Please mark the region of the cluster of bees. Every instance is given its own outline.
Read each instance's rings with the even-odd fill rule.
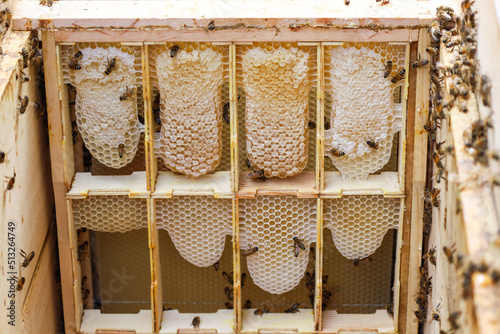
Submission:
[[[431,189],[424,189],[424,199],[423,222],[423,234],[426,236],[430,235],[431,230],[432,226],[432,210],[435,206],[435,208],[439,208],[440,204],[439,194],[441,190],[435,187]]]
[[[24,259],[20,266],[19,272],[21,277],[20,278],[16,277],[14,277],[14,278],[17,283],[16,290],[20,291],[23,289],[26,279],[22,275],[22,269],[27,267],[31,263],[35,256],[35,252],[31,251],[30,253],[26,253],[25,251],[21,249],[19,254],[20,254],[23,259]]]
[[[312,308],[314,308],[315,290],[315,273],[311,274],[308,271],[305,276],[306,280],[306,289],[308,293],[308,297]],[[329,290],[324,287],[328,282],[328,275],[323,275],[322,278],[322,300],[321,298],[322,306],[322,310],[326,310],[330,301],[332,294]]]
[[[78,244],[77,251],[78,261],[81,262],[85,260],[89,256],[88,252],[89,244],[87,240],[82,241],[82,239],[85,239],[84,234],[88,232],[87,228],[79,228],[77,231],[77,240]],[[83,276],[81,280],[81,288],[82,300],[85,307],[90,294],[90,289],[86,288],[87,280],[87,276]]]

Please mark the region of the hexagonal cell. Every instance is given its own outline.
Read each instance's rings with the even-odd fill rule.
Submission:
[[[181,256],[186,260],[199,267],[207,267],[212,265],[218,261],[224,249],[224,243],[226,236],[232,234],[232,201],[229,199],[216,199],[212,197],[204,196],[176,196],[171,199],[155,200],[157,228],[167,230],[173,243]]]
[[[143,228],[147,228],[147,203],[145,199],[131,198],[124,196],[90,196],[84,199],[78,199],[72,200],[73,214],[73,218],[76,229],[85,228],[95,231],[104,232],[119,232],[123,233],[129,231]]]
[[[384,237],[389,229],[398,228],[400,219],[400,199],[396,198],[386,198],[382,195],[355,195],[351,196],[345,196],[339,199],[324,199],[324,227],[330,230],[336,247],[343,256],[351,260],[367,258],[380,246]],[[366,213],[361,215],[357,215],[362,209]],[[390,213],[387,215],[383,214],[386,210]]]
[[[263,170],[265,177],[278,177],[283,178],[295,175],[304,170],[314,170],[314,160],[315,129],[309,133],[308,124],[310,120],[315,122],[316,102],[312,87],[315,87],[315,48],[298,46],[292,43],[255,43],[251,45],[242,45],[237,47],[237,78],[238,92],[241,96],[238,105],[239,115],[245,110],[245,117],[239,117],[239,136],[240,164],[243,170],[247,170],[245,161],[248,157],[254,170]]]
[[[138,106],[143,104],[138,99],[137,91],[142,86],[141,59],[140,47],[123,46],[119,43],[79,43],[72,45],[61,45],[62,72],[64,82],[71,85],[68,90],[68,96],[70,115],[71,120],[76,119],[72,125],[73,139],[76,144],[81,137],[86,148],[95,160],[109,168],[120,169],[132,162],[137,152],[139,139],[143,128],[138,119]]]
[[[255,284],[267,292],[275,294],[281,294],[291,290],[298,285],[304,274],[309,261],[310,244],[316,240],[316,199],[299,199],[289,196],[261,196],[254,199],[240,200],[239,212],[240,222],[240,245],[242,253],[252,247],[258,247],[258,251],[246,258],[249,272]],[[306,250],[300,250],[298,256],[294,257],[294,237],[302,239]],[[254,211],[260,209],[270,214],[261,220],[255,219]]]
[[[325,131],[325,153],[345,179],[364,180],[372,173],[378,171],[388,164],[393,146],[393,138],[396,133],[401,130],[401,116],[402,107],[401,103],[394,103],[393,91],[402,81],[391,82],[391,78],[404,68],[405,62],[405,46],[376,43],[375,48],[371,49],[369,43],[346,43],[341,47],[327,47],[325,53],[325,62],[330,64],[325,69],[325,89],[331,92],[332,102],[326,105],[326,115],[330,114],[331,129]],[[392,61],[392,68],[389,72],[388,77],[384,79],[384,72],[388,61]],[[325,167],[331,170],[330,162],[326,162]]]

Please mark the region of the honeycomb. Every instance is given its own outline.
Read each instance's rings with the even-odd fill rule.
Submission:
[[[386,198],[382,195],[354,195],[350,196],[345,196],[339,199],[324,199],[324,213],[323,215],[324,227],[330,229],[335,246],[343,256],[351,260],[365,258],[372,254],[381,244],[384,237],[388,230],[392,228],[398,228],[400,216],[400,199],[396,198]]]
[[[384,43],[348,43],[341,46],[327,48],[325,60],[325,83],[332,95],[330,129],[325,131],[325,153],[341,173],[344,179],[363,180],[367,178],[369,174],[379,170],[386,165],[390,158],[394,133],[401,131],[401,108],[393,102],[393,90],[404,82],[391,83],[391,77],[405,67],[405,46],[391,45]],[[385,66],[388,59],[393,62],[392,72],[387,79],[383,77]],[[380,144],[377,150],[370,148],[365,141],[370,139]],[[329,151],[333,148],[346,154],[341,157],[334,157]]]
[[[277,177],[284,178],[298,174],[306,167],[308,158],[308,147],[309,135],[308,131],[309,113],[308,108],[309,96],[312,80],[312,52],[310,47],[298,48],[289,44],[285,45],[278,43],[257,43],[253,46],[241,46],[240,80],[246,96],[245,111],[246,144],[247,154],[254,169],[263,170],[266,177]]]
[[[212,265],[219,260],[224,249],[224,243],[226,235],[232,235],[232,200],[228,199],[216,199],[212,197],[204,196],[177,196],[171,199],[156,200],[156,215],[157,227],[168,231],[171,238],[176,248],[182,257],[191,263],[199,267],[206,267]]]
[[[147,228],[147,203],[145,199],[131,198],[124,196],[90,196],[84,199],[76,199],[72,201],[75,228],[87,228],[94,231],[105,232],[125,232],[142,228]]]
[[[240,200],[239,211],[240,223],[240,246],[243,251],[251,247],[258,247],[258,252],[246,258],[248,270],[255,284],[266,291],[275,294],[281,294],[291,290],[298,285],[305,273],[309,260],[310,244],[316,241],[316,199],[299,199],[289,196],[259,196],[254,199],[248,199]],[[300,251],[298,257],[294,257],[293,240],[294,236],[303,239],[306,250]]]
[[[161,97],[160,106],[161,130],[157,152],[167,167],[172,170],[194,178],[215,170],[220,162],[222,151],[222,113],[221,92],[226,64],[225,57],[228,51],[227,47],[212,45],[208,43],[183,43],[177,44],[181,48],[174,54],[172,50],[173,44],[164,45],[151,47],[150,57],[152,84],[158,88]]]
[[[140,136],[140,125],[138,121],[136,92],[140,82],[141,60],[140,48],[135,48],[126,46],[122,47],[118,44],[106,44],[88,43],[66,46],[61,46],[62,71],[65,82],[74,86],[77,92],[75,109],[76,121],[81,136],[87,148],[100,163],[109,167],[118,169],[127,165],[132,161],[137,151],[137,147]],[[81,70],[73,70],[69,64],[77,51],[81,51],[82,57],[78,60]],[[108,62],[113,58],[117,59],[115,67],[107,76],[105,73]],[[135,91],[131,96],[124,100],[119,99],[128,89]]]

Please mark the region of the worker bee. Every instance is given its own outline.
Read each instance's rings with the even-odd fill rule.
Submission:
[[[28,254],[26,254],[21,248],[20,254],[24,259],[23,263],[21,265],[22,268],[24,268],[28,266],[33,259],[35,255],[35,252],[33,251]]]
[[[306,249],[305,245],[302,243],[305,242],[301,239],[297,237],[293,237],[293,242],[294,242],[293,246],[294,250],[294,256],[297,257],[298,257],[299,254],[301,249],[304,250]]]
[[[7,186],[6,190],[12,190],[14,186],[15,182],[16,173],[14,171],[14,175],[13,176],[9,178],[8,176],[4,176],[9,180],[4,181],[7,182]]]
[[[251,168],[251,163],[248,157],[246,160],[246,164],[247,168]]]
[[[222,274],[223,278],[229,282],[229,284],[233,285],[234,283],[233,273],[232,271],[229,275],[227,272],[223,271]]]
[[[37,49],[41,49],[42,47],[42,41],[35,37],[31,39],[30,44],[31,48]]]
[[[79,65],[79,61],[83,56],[83,55],[81,51],[77,51],[70,59],[69,66],[70,69],[75,70],[79,70],[82,68],[80,64]]]
[[[39,0],[39,4],[45,6],[51,7],[53,4],[53,0]]]
[[[6,155],[4,151],[0,151],[0,163],[4,163]]]
[[[21,277],[19,280],[17,277],[14,277],[14,279],[17,283],[16,290],[21,291],[23,289],[25,282],[25,277]]]
[[[384,5],[386,5],[390,3],[390,0],[376,0],[376,2],[383,2],[381,3],[382,7]]]
[[[122,158],[124,154],[125,150],[125,146],[122,142],[121,144],[119,144],[117,148],[119,157]]]
[[[422,310],[418,310],[414,312],[415,315],[417,319],[418,323],[425,323],[425,314]]]
[[[248,249],[243,251],[242,254],[242,256],[247,257],[252,255],[256,253],[259,249],[258,247],[249,247]]]
[[[29,54],[26,48],[22,48],[22,51],[18,53],[21,54],[22,58],[22,65],[23,69],[28,67],[28,60]]]
[[[445,255],[449,263],[452,264],[454,260],[454,252],[453,247],[451,248],[444,246],[443,249]]]
[[[368,146],[374,150],[378,150],[379,148],[379,142],[381,141],[376,141],[370,138],[367,140],[365,140]]]
[[[213,266],[214,266],[214,270],[217,271],[219,270],[219,262],[221,261],[217,261]]]
[[[489,77],[485,75],[481,75],[480,86],[480,93],[483,105],[487,107],[491,107],[491,81]]]
[[[85,241],[83,244],[79,245],[78,246],[78,261],[81,262],[86,258],[88,254],[87,255],[88,245],[89,247],[88,241]]]
[[[345,153],[336,148],[332,148],[330,151],[331,155],[335,157],[341,157],[345,155]]]
[[[436,255],[436,246],[428,250],[427,254],[424,255],[424,259],[426,259],[432,264],[435,266],[436,266],[436,260],[437,262]]]
[[[292,305],[291,304],[290,308],[286,309],[285,312],[286,313],[296,313],[301,311],[299,309],[300,303],[296,303]]]
[[[179,45],[175,45],[170,48],[170,57],[173,58],[174,58],[180,49],[180,46]]]
[[[392,77],[391,82],[395,84],[399,81],[405,78],[406,69],[401,69],[396,75]]]
[[[224,291],[225,294],[228,300],[233,300],[234,298],[234,292],[232,288],[226,287]]]
[[[223,109],[223,113],[222,113],[224,121],[227,123],[231,122],[230,121],[230,101],[228,101],[224,104]]]
[[[393,64],[391,60],[389,60],[385,66],[384,71],[384,78],[387,78],[390,74],[392,71]]]
[[[233,309],[234,307],[232,303],[230,302],[225,302],[225,307],[228,309]]]
[[[417,59],[416,61],[412,62],[411,66],[415,69],[423,67],[429,64],[429,61],[427,60],[421,60],[420,54],[418,54]]]
[[[30,76],[26,74],[22,71],[20,71],[20,76],[22,83],[29,82],[30,80]],[[17,76],[16,77],[17,79]]]
[[[241,276],[241,286],[242,288],[245,284],[247,278],[247,274],[245,273],[244,272]]]
[[[345,5],[349,5],[350,4],[350,0],[344,0]]]
[[[307,126],[308,128],[308,129],[312,130],[316,128],[316,123],[313,121],[309,121]]]
[[[460,327],[457,321],[461,314],[461,311],[454,311],[449,315],[448,320],[450,324],[451,328],[449,329],[452,331],[458,330]]]
[[[252,308],[252,304],[250,300],[247,300],[243,306],[243,309],[249,310],[248,309]]]
[[[440,189],[435,187],[431,190],[427,189],[424,190],[424,201],[428,203],[432,204],[433,207],[439,208],[440,202],[439,197]]]
[[[498,284],[500,281],[500,271],[499,271],[495,269],[491,272],[490,276],[492,280],[493,285],[494,284]]]
[[[386,309],[388,314],[392,317],[394,316],[393,304],[392,303],[390,304],[386,304]]]
[[[439,50],[436,48],[432,47],[428,47],[427,46],[426,51],[429,55],[433,55],[437,54]]]
[[[444,175],[446,172],[444,165],[441,160],[441,157],[435,151],[433,154],[433,160],[435,164],[438,169],[436,173],[436,179],[437,183],[440,183],[441,179],[444,179]]]
[[[353,260],[352,261],[354,266],[358,266],[361,262],[367,262],[365,261],[371,262],[374,260],[370,257],[366,257],[364,258],[356,258]]]
[[[330,123],[327,119],[325,115],[324,117],[324,128],[325,130],[329,130],[331,127]]]
[[[38,118],[39,117],[41,116],[44,115],[45,111],[45,109],[42,105],[35,101],[34,104],[34,108],[36,112]]]
[[[249,176],[254,179],[258,179],[265,182],[266,178],[264,175],[264,170],[257,170],[257,172],[254,168],[253,172],[249,173]]]
[[[133,94],[135,93],[136,89],[134,88],[129,89],[127,85],[124,93],[120,95],[120,101],[124,101],[130,98],[132,98]]]
[[[21,96],[18,96],[18,99],[20,103],[20,105],[18,109],[20,114],[24,114],[26,110],[29,103],[29,97],[27,95],[23,97],[25,98],[21,98]]]
[[[152,106],[154,119],[156,124],[160,126],[161,126],[160,107],[160,93],[156,93],[155,98],[154,96],[153,104]]]
[[[432,310],[431,317],[431,321],[428,323],[431,323],[433,321],[441,322],[440,315],[438,311],[439,311],[440,305],[439,303],[437,307],[435,310]]]
[[[90,291],[87,287],[87,289],[83,287],[81,289],[82,297],[82,301],[86,301],[88,298],[90,294]]]
[[[265,314],[268,313],[266,314],[270,313],[269,308],[265,305],[255,310],[254,313],[256,315],[260,315],[261,317]]]
[[[108,57],[105,73],[104,71],[105,76],[106,75],[109,75],[116,66],[116,59],[114,56],[110,61]]]
[[[208,30],[212,31],[213,30],[215,29],[215,25],[214,20],[211,20],[208,25]]]
[[[191,324],[193,327],[194,328],[199,328],[201,320],[200,321],[200,317],[196,316],[197,317],[194,317]]]

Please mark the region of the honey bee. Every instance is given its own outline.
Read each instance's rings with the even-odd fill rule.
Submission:
[[[122,158],[124,154],[125,150],[125,146],[122,142],[120,145],[119,143],[117,150],[118,148],[118,154],[120,158]]]
[[[254,179],[258,179],[265,182],[266,178],[264,175],[264,171],[262,170],[257,170],[257,172],[254,168],[253,172],[249,173],[249,176]]]
[[[415,311],[414,313],[416,317],[418,322],[420,323],[424,323],[425,321],[425,313],[423,311],[419,310]]]
[[[341,157],[345,155],[345,153],[336,148],[332,148],[330,151],[331,155],[335,157]]]
[[[230,123],[230,101],[228,101],[224,104],[223,109],[223,113],[222,113],[224,121],[227,123]]]
[[[175,45],[170,48],[170,57],[173,58],[174,58],[180,49],[180,46],[179,45]]]
[[[324,311],[327,307],[329,302],[332,295],[332,293],[325,288],[323,288],[322,291],[322,308]]]
[[[234,284],[234,280],[233,273],[232,271],[229,275],[227,272],[223,271],[222,274],[223,278],[229,282],[229,284],[233,285]]]
[[[491,107],[491,81],[489,77],[485,75],[481,75],[480,86],[480,93],[483,105],[487,107]]]
[[[308,129],[312,130],[316,128],[316,123],[313,121],[309,121],[307,126],[308,128]]]
[[[228,309],[232,309],[234,308],[232,303],[230,302],[225,302],[225,307]]]
[[[195,316],[197,317],[194,317],[191,324],[193,327],[194,328],[199,328],[201,321],[199,316]]]
[[[212,31],[213,30],[215,29],[215,25],[214,20],[211,20],[208,25],[208,30]]]
[[[105,72],[104,73],[105,75],[109,75],[116,66],[116,59],[115,57],[110,60],[108,58]]]
[[[14,175],[13,176],[9,178],[8,176],[4,176],[8,179],[4,182],[7,182],[7,186],[6,190],[12,190],[14,186],[15,182],[16,173],[14,171]]]
[[[153,105],[152,106],[154,119],[157,125],[161,126],[160,107],[160,94],[158,93],[157,92],[153,101]]]
[[[405,69],[401,69],[396,75],[392,77],[391,82],[395,84],[399,81],[405,78],[405,73],[406,73]]]
[[[127,85],[124,93],[120,95],[120,101],[124,101],[130,98],[132,98],[133,94],[135,93],[136,89],[134,88],[129,89]]]
[[[440,305],[439,303],[437,307],[435,310],[432,310],[431,317],[431,321],[428,323],[431,323],[433,321],[441,322],[440,315],[438,311],[439,311]]]
[[[297,237],[293,237],[294,246],[293,244],[294,252],[294,256],[297,257],[298,257],[299,254],[301,249],[304,250],[306,249],[305,245],[303,244],[303,240]]]
[[[6,155],[4,151],[0,151],[0,163],[4,163]]]
[[[371,262],[374,260],[370,257],[366,257],[364,258],[356,258],[352,261],[354,266],[358,266],[361,262],[367,262],[365,261]]]
[[[260,315],[261,317],[265,314],[268,313],[266,314],[270,313],[269,308],[265,305],[255,310],[254,313],[256,315]]]
[[[386,304],[386,309],[388,314],[392,317],[394,316],[393,304],[392,303],[390,304]]]
[[[450,248],[446,246],[444,246],[443,249],[445,255],[449,263],[452,264],[454,260],[454,252],[453,248]]]
[[[249,310],[248,309],[252,308],[252,304],[250,300],[247,300],[243,306],[243,309]]]
[[[454,311],[449,315],[448,320],[450,324],[451,328],[449,329],[452,331],[458,330],[460,327],[457,321],[461,314],[461,311]]]
[[[45,6],[51,7],[53,4],[53,0],[39,0],[39,4]]]
[[[81,52],[82,51],[79,51],[76,53],[70,58],[69,65],[68,65],[71,70],[81,70],[82,68],[80,64],[79,65],[79,60],[81,59],[83,55]]]
[[[27,95],[23,97],[25,98],[21,98],[21,96],[18,96],[18,99],[20,103],[20,105],[18,109],[20,114],[24,114],[26,110],[29,103],[29,97]]]
[[[248,249],[243,251],[242,254],[242,256],[247,257],[252,255],[256,253],[259,249],[258,247],[249,247]]]
[[[22,58],[22,65],[23,69],[28,67],[28,60],[29,54],[26,48],[22,48],[22,51],[18,53],[21,54]]]
[[[30,80],[30,76],[26,74],[22,71],[20,71],[20,77],[22,81],[22,83],[29,82]]]
[[[16,290],[21,291],[23,289],[25,282],[25,277],[21,277],[19,280],[17,277],[14,277],[14,278],[17,283]]]
[[[218,261],[212,266],[214,266],[214,270],[217,271],[219,270],[219,261]]]
[[[439,184],[442,177],[443,178],[444,178],[445,168],[440,156],[439,155],[438,153],[434,152],[433,155],[433,161],[438,169],[437,173],[436,174],[436,180]]]
[[[27,254],[22,250],[21,249],[20,254],[24,259],[23,263],[21,265],[22,268],[26,268],[30,263],[33,259],[35,255],[35,252],[33,251],[28,254]]]
[[[384,78],[387,78],[390,74],[392,71],[393,64],[391,60],[389,60],[385,66],[384,71],[384,75],[383,73]]]
[[[424,255],[424,259],[428,259],[430,263],[436,266],[436,260],[437,262],[436,255],[436,246],[428,250],[427,254]]]
[[[426,51],[429,55],[433,55],[437,54],[439,50],[436,48],[432,47],[428,47],[427,46]]]
[[[251,164],[249,158],[246,159],[246,164],[247,168],[251,168]]]
[[[78,238],[83,234],[87,232],[87,228],[79,228],[77,231],[77,238]]]
[[[345,5],[349,5],[350,4],[350,0],[344,0]]]
[[[328,280],[328,275],[323,275],[322,278],[322,284],[327,284]]]
[[[234,292],[232,288],[226,287],[224,291],[225,294],[228,300],[233,300],[234,298]]]
[[[287,309],[283,312],[288,313],[296,313],[301,311],[299,309],[300,303],[296,303],[292,305],[291,304],[290,308]]]
[[[367,140],[365,140],[368,146],[374,150],[378,150],[379,148],[379,142],[381,141],[376,141],[370,138]]]
[[[412,62],[411,66],[413,67],[411,68],[417,69],[425,66],[429,64],[429,61],[427,60],[421,60],[420,54],[418,54],[417,59],[416,61]]]
[[[324,128],[325,130],[329,130],[331,128],[330,121],[329,123],[326,117],[327,116],[324,116]]]
[[[241,276],[241,287],[243,287],[245,283],[247,278],[247,274],[245,273],[244,272]]]
[[[82,300],[85,301],[87,300],[90,294],[90,290],[87,288],[86,290],[83,286],[81,289],[82,296]]]
[[[37,115],[37,117],[39,117],[45,114],[45,109],[42,105],[35,101],[34,103],[34,107]]]
[[[427,189],[425,189],[424,194],[424,201],[426,201],[428,203],[432,204],[433,207],[439,208],[440,202],[439,197],[440,189],[435,187],[431,190]]]
[[[79,245],[78,246],[78,261],[81,262],[86,258],[88,254],[87,255],[88,245],[89,247],[88,241],[85,241],[83,244]]]

